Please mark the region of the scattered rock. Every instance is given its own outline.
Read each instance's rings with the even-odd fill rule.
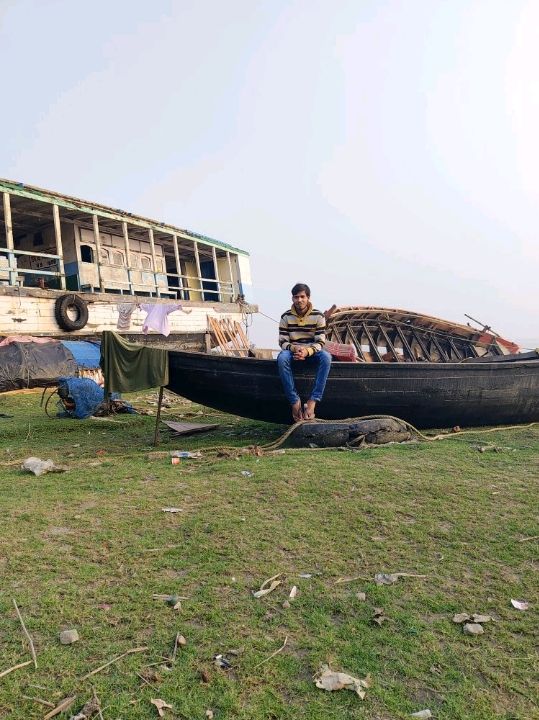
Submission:
[[[478,624],[486,623],[492,621],[492,617],[489,615],[473,613],[472,618],[473,623],[480,623]]]
[[[327,664],[323,664],[314,679],[317,688],[329,691],[335,691],[343,689],[355,691],[359,698],[363,700],[366,694],[364,689],[370,688],[370,676],[363,679],[356,678],[346,673],[332,671]]]
[[[374,608],[372,621],[380,626],[387,620],[387,618],[384,613],[384,609],[382,608]]]
[[[356,598],[360,601],[362,602],[366,601],[366,593],[364,592],[357,592],[356,594]]]
[[[77,642],[80,638],[77,630],[72,629],[70,630],[65,630],[61,632],[59,637],[61,645],[68,645]]]
[[[165,709],[172,709],[172,706],[161,699],[151,699],[150,701],[157,709],[159,716],[159,717],[163,717],[165,713],[164,712]]]
[[[56,466],[52,459],[44,460],[34,457],[30,457],[25,459],[20,469],[32,472],[35,476],[40,476],[49,472],[58,472],[58,473],[67,471],[67,467],[63,466]]]
[[[428,719],[433,717],[431,712],[430,709],[425,709],[411,714],[411,717],[420,718],[418,719],[424,720],[428,720]]]
[[[453,622],[459,624],[461,624],[470,620],[470,615],[466,613],[458,613],[453,616]]]
[[[223,654],[217,654],[213,656],[214,665],[221,669],[228,670],[232,668],[231,664],[226,658]]]
[[[478,623],[466,623],[463,627],[464,634],[475,636],[483,634],[484,630],[482,626]]]
[[[285,609],[289,609],[291,607],[291,603],[287,600],[286,600],[282,603],[282,607]]]
[[[392,573],[394,574],[382,573],[377,573],[374,577],[374,581],[376,585],[389,585],[393,584],[397,582],[399,577],[398,574]]]
[[[511,603],[513,607],[519,610],[524,611],[528,610],[529,606],[529,604],[527,601],[523,601],[511,599]]]

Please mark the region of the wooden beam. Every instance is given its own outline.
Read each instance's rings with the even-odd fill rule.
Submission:
[[[157,265],[155,247],[153,230],[150,226],[148,229],[148,235],[150,243],[151,255],[152,259],[152,263],[154,282],[155,292],[157,297],[160,297],[160,292],[158,283],[157,272]]]
[[[11,214],[10,194],[4,191],[3,196],[4,217],[6,240],[6,247],[8,251],[9,283],[11,286],[15,286],[17,282],[17,273],[15,257],[13,252],[14,248],[13,233]]]
[[[363,322],[362,325],[363,330],[368,339],[370,347],[376,357],[378,362],[382,362],[382,358],[379,351],[376,343],[370,331],[365,322]]]
[[[96,261],[98,273],[98,281],[99,287],[101,292],[104,292],[104,286],[101,267],[101,249],[100,234],[98,217],[95,214],[92,216],[93,224],[94,241],[96,248],[96,254],[97,256]]]
[[[395,329],[402,343],[404,348],[408,354],[409,357],[412,362],[416,362],[417,358],[415,356],[408,341],[403,333],[401,328],[397,325]]]
[[[462,360],[463,359],[463,355],[462,354],[452,339],[451,336],[448,336],[448,342],[450,346],[451,350],[458,360]]]
[[[379,326],[379,331],[383,335],[386,346],[394,356],[396,362],[400,362],[401,359],[394,346],[384,326],[380,322]]]
[[[212,254],[214,269],[217,293],[216,299],[219,303],[221,298],[220,289],[221,291],[220,284],[218,265],[216,251],[215,247],[212,245]]]
[[[177,235],[174,234],[172,237],[173,241],[174,256],[175,258],[176,272],[178,276],[181,276],[181,266],[180,261]],[[177,279],[178,285],[178,289],[183,283],[181,277],[178,277]],[[182,297],[183,293],[179,290],[179,297]]]
[[[127,221],[122,221],[122,230],[124,241],[125,250],[128,281],[129,289],[129,293],[134,296],[134,289],[132,280],[131,259],[129,240]]]
[[[443,347],[441,345],[437,338],[435,333],[432,333],[432,340],[444,362],[448,362],[450,359]]]
[[[352,341],[353,344],[357,351],[360,358],[365,361],[365,357],[363,351],[361,347],[361,341],[360,343],[361,338],[358,339],[351,326],[349,320],[346,324],[346,328],[348,336]]]
[[[232,265],[230,252],[227,249],[226,254],[228,264],[229,274],[231,286],[231,296],[230,301],[232,302],[234,299],[235,291]]]
[[[200,261],[200,257],[198,247],[198,243],[194,240],[194,251],[196,267],[197,271],[197,275],[199,279],[199,289],[201,293],[201,298],[203,301],[203,285],[201,271]]]
[[[63,256],[63,249],[61,233],[61,227],[59,209],[58,204],[53,204],[53,218],[56,247],[56,254],[59,256],[57,261],[58,267],[58,271],[60,274],[60,288],[65,291],[66,285],[65,270]]]
[[[426,345],[423,343],[423,339],[420,332],[416,332],[415,328],[411,328],[412,335],[419,346],[424,356],[424,361],[431,361],[431,357]]]

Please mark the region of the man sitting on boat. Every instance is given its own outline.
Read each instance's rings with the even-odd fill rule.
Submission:
[[[292,407],[292,416],[295,423],[303,419],[314,419],[316,403],[321,402],[331,363],[331,355],[323,349],[325,342],[325,317],[323,313],[313,308],[310,298],[310,289],[307,284],[299,283],[292,288],[292,307],[281,316],[279,327],[279,343],[282,350],[277,358],[279,373],[285,394]],[[302,361],[316,368],[316,379],[309,398],[304,408],[295,386],[293,371],[293,362]]]

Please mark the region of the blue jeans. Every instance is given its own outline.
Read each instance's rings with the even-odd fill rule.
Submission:
[[[315,383],[310,396],[310,399],[317,402],[321,401],[324,391],[331,364],[331,355],[326,351],[322,350],[309,357],[304,360],[298,361],[293,361],[293,353],[288,350],[282,350],[279,354],[277,360],[279,373],[285,394],[291,405],[295,404],[300,398],[296,390],[295,385],[292,367],[293,363],[317,367]]]

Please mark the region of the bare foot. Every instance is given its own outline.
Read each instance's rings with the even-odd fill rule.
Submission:
[[[305,405],[304,409],[303,418],[306,420],[311,420],[315,419],[315,413],[316,401],[310,399]]]
[[[303,420],[303,416],[301,402],[300,400],[296,401],[292,406],[292,417],[294,422],[298,422],[302,420]]]

